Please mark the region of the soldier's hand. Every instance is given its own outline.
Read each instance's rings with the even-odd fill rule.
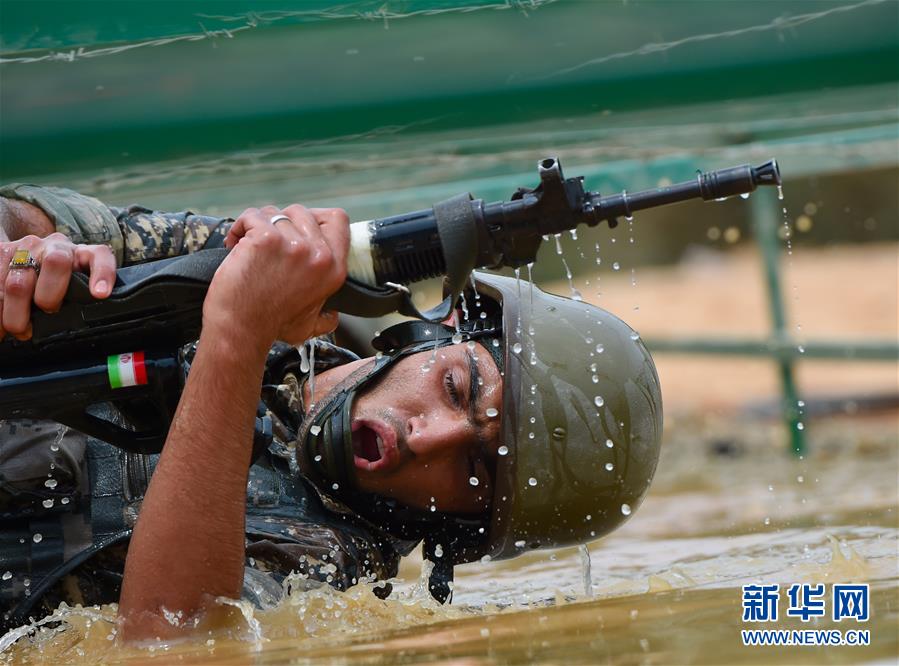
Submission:
[[[59,310],[73,271],[89,272],[90,293],[97,299],[108,298],[115,281],[116,263],[112,252],[106,245],[76,245],[61,233],[53,233],[43,238],[31,235],[9,242],[0,242],[0,339],[9,334],[21,340],[29,339],[32,333],[31,322],[32,303],[45,312],[51,313]],[[16,250],[27,250],[36,264],[37,268],[9,268]]]
[[[255,348],[267,350],[272,341],[277,340],[298,344],[311,337],[333,331],[337,325],[337,312],[321,311],[326,300],[341,287],[346,279],[349,242],[349,223],[346,213],[339,209],[308,209],[298,204],[281,210],[273,206],[245,211],[230,229],[226,242],[231,251],[216,273],[204,303],[204,327],[213,326],[220,333],[242,341]],[[287,216],[272,224],[270,220],[277,215]]]

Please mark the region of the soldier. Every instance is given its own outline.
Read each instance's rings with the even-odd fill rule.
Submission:
[[[639,506],[654,473],[660,445],[661,405],[657,375],[648,351],[624,323],[601,309],[535,289],[523,301],[514,279],[476,272],[469,301],[481,303],[477,315],[454,326],[408,321],[387,329],[375,342],[385,353],[364,360],[321,337],[335,329],[338,316],[321,308],[346,278],[347,216],[338,209],[274,208],[248,209],[235,222],[186,213],[164,214],[137,207],[117,209],[64,189],[12,186],[0,189],[2,221],[8,240],[0,245],[0,286],[3,290],[0,332],[27,339],[31,304],[50,312],[58,307],[73,270],[89,271],[92,295],[108,297],[118,266],[222,246],[232,250],[212,281],[205,301],[201,339],[183,351],[187,381],[161,456],[134,455],[48,422],[6,422],[0,435],[0,572],[0,594],[8,626],[48,611],[60,602],[93,604],[117,601],[127,639],[176,635],[220,596],[247,598],[261,606],[276,602],[285,576],[294,571],[343,589],[362,579],[382,580],[396,575],[399,559],[421,541],[433,568],[429,589],[442,601],[450,595],[453,565],[480,559],[512,557],[531,549],[588,542],[616,528]],[[271,419],[273,436],[263,451],[253,451],[254,419],[261,410]],[[181,623],[164,620],[162,610],[181,612]]]

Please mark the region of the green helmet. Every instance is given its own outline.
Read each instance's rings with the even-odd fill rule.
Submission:
[[[659,457],[662,426],[662,407],[659,381],[652,358],[637,334],[616,316],[590,304],[549,294],[527,283],[523,287],[514,279],[477,271],[473,276],[478,292],[500,303],[503,311],[504,385],[501,443],[509,452],[498,460],[490,526],[480,554],[496,559],[511,557],[529,549],[586,543],[615,529],[639,506],[650,485]],[[465,559],[472,559],[478,553],[468,552]]]
[[[423,539],[425,556],[434,564],[428,588],[441,601],[449,598],[454,565],[488,556],[495,559],[512,557],[528,549],[584,543],[612,531],[638,507],[653,477],[659,454],[662,420],[659,382],[652,359],[636,333],[619,319],[596,306],[546,293],[536,287],[494,274],[474,272],[470,293],[483,315],[460,322],[459,328],[423,321],[407,321],[389,327],[372,342],[381,353],[371,372],[345,387],[304,426],[303,446],[298,448],[298,461],[305,476],[324,491],[400,539]],[[504,374],[503,413],[493,498],[489,515],[474,516],[425,511],[404,505],[388,497],[362,492],[355,488],[351,420],[353,397],[405,356],[462,341],[483,342]]]

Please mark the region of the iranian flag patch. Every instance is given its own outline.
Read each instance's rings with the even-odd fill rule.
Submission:
[[[107,365],[109,381],[111,388],[115,389],[147,384],[147,378],[143,351],[108,356]]]

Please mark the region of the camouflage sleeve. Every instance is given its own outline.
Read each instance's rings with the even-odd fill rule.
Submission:
[[[0,196],[25,201],[41,208],[53,220],[57,231],[67,236],[77,243],[109,245],[116,257],[117,264],[121,266],[190,253],[200,249],[221,247],[233,220],[199,215],[189,211],[174,213],[158,212],[136,205],[125,208],[111,207],[94,198],[63,188],[38,186],[23,184],[12,184],[0,188]]]
[[[110,208],[122,232],[124,244],[123,265],[127,265],[191,253],[203,249],[223,247],[225,238],[233,220],[229,218],[220,218],[197,215],[189,211],[174,213],[157,212],[140,206],[133,205],[124,209]]]
[[[73,242],[81,244],[106,244],[113,250],[118,264],[122,265],[124,244],[122,232],[111,210],[98,200],[64,188],[38,186],[25,184],[10,184],[0,188],[0,197],[23,201],[41,208],[54,223],[57,231],[69,237]]]

